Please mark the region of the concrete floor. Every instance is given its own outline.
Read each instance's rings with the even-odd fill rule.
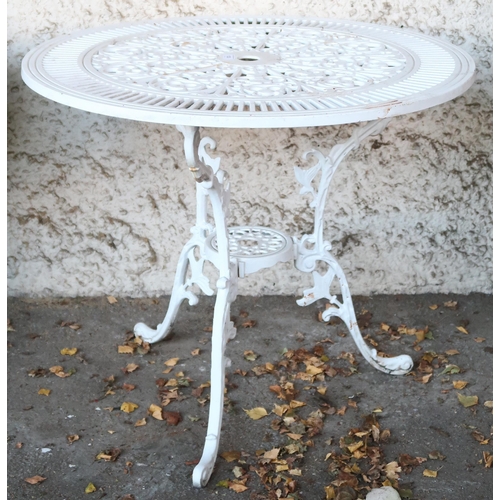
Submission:
[[[214,498],[241,499],[363,499],[371,488],[392,483],[404,498],[423,500],[485,500],[493,498],[493,476],[489,461],[492,448],[493,352],[493,302],[490,294],[353,297],[363,335],[379,350],[391,354],[409,353],[416,363],[411,375],[389,376],[374,369],[362,358],[343,324],[326,324],[317,320],[324,302],[303,308],[296,306],[293,297],[239,297],[231,309],[239,332],[228,345],[227,395],[218,460],[211,480],[203,490],[191,487],[191,472],[203,449],[209,406],[209,389],[202,387],[210,378],[210,333],[213,299],[204,297],[196,307],[182,306],[173,338],[123,355],[117,347],[125,344],[136,321],[155,325],[162,321],[169,299],[119,299],[112,305],[106,298],[46,300],[8,299],[8,499],[93,499],[142,500]],[[172,401],[163,407],[165,420],[157,420],[148,411],[151,405],[162,405],[161,393]],[[245,410],[263,406],[269,415],[254,421]],[[403,332],[402,325],[419,330],[424,339]],[[120,409],[125,401],[139,406],[130,414]],[[306,371],[313,362],[321,368],[317,376]],[[167,375],[165,361],[180,358]],[[25,480],[36,476],[44,479],[33,485]],[[265,458],[264,452],[280,453],[276,459]]]

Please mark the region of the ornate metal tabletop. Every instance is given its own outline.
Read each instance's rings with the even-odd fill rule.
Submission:
[[[23,60],[22,73],[24,81],[36,92],[55,101],[88,111],[117,117],[158,123],[210,127],[266,128],[332,125],[384,118],[422,110],[455,98],[469,88],[474,78],[474,61],[464,51],[447,43],[412,30],[357,22],[315,18],[257,17],[198,18],[199,17],[138,22],[88,30],[49,41],[32,50]]]

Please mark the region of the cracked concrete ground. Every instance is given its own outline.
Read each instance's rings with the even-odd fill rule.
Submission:
[[[130,354],[118,354],[118,345],[124,345],[136,321],[154,325],[162,321],[169,299],[118,299],[112,305],[105,297],[50,300],[8,298],[8,484],[8,499],[128,499],[142,500],[214,498],[243,499],[288,498],[314,500],[338,494],[343,479],[355,478],[359,498],[364,498],[370,487],[387,478],[388,468],[360,475],[356,466],[366,467],[363,456],[347,450],[354,430],[362,430],[367,417],[376,418],[383,439],[373,444],[383,464],[396,466],[394,478],[404,498],[423,500],[484,500],[493,498],[493,473],[488,461],[492,452],[493,348],[493,303],[491,295],[427,295],[354,297],[355,310],[363,319],[362,335],[389,355],[408,353],[416,362],[412,374],[394,377],[375,370],[362,358],[343,324],[327,324],[317,321],[324,302],[303,308],[295,305],[294,298],[280,296],[238,297],[232,308],[238,332],[225,351],[233,363],[227,370],[227,394],[218,459],[211,479],[205,489],[193,489],[190,475],[202,452],[209,409],[208,390],[199,387],[210,379],[210,333],[213,299],[203,297],[197,306],[182,305],[174,330],[174,337]],[[153,418],[148,411],[151,405],[160,405],[159,390],[173,378],[178,397],[162,409],[181,414],[177,425]],[[288,365],[286,354],[319,355],[327,374],[309,381],[296,375],[304,372],[305,364]],[[287,413],[295,427],[285,428],[283,417],[271,411],[291,401],[280,399],[269,387],[292,382],[295,400],[306,404]],[[253,421],[244,410],[263,406],[269,415]],[[424,339],[396,331],[402,325],[426,332]],[[262,460],[264,451],[279,449],[281,461]],[[299,448],[290,448],[289,430],[302,434]],[[308,416],[321,410],[320,426],[310,430]],[[165,374],[165,360],[180,358],[170,374]],[[124,401],[139,405],[131,414],[120,409]],[[405,456],[427,460],[405,468]],[[227,486],[238,484],[238,473],[245,489],[241,494]],[[235,451],[239,460],[226,461],[228,451]],[[45,479],[33,485],[25,480],[37,476]],[[63,368],[58,377],[49,370],[57,365]],[[78,350],[72,355],[60,353],[65,348]],[[268,362],[274,369],[258,371]],[[96,491],[85,493],[90,482]],[[125,368],[132,364],[139,366],[131,372]],[[426,353],[429,365],[421,362]],[[438,475],[430,478],[426,470]]]

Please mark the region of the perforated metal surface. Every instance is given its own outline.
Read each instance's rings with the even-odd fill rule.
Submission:
[[[24,58],[22,72],[24,81],[36,91],[53,100],[88,111],[137,120],[184,125],[230,127],[288,127],[336,124],[374,119],[416,111],[444,102],[461,94],[473,83],[474,64],[471,58],[459,48],[411,30],[355,22],[308,18],[200,18],[194,17],[125,24],[82,32],[50,41],[34,49]]]

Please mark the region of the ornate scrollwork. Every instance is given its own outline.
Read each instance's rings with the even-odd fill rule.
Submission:
[[[125,81],[142,90],[164,91],[176,95],[187,95],[193,99],[210,97],[231,99],[243,96],[261,98],[281,96],[298,98],[314,94],[335,93],[377,84],[390,78],[403,71],[407,63],[405,55],[393,46],[344,31],[325,31],[305,26],[281,26],[273,27],[249,24],[234,26],[208,26],[204,29],[151,33],[121,39],[102,47],[92,56],[92,65],[101,74],[112,80]]]

